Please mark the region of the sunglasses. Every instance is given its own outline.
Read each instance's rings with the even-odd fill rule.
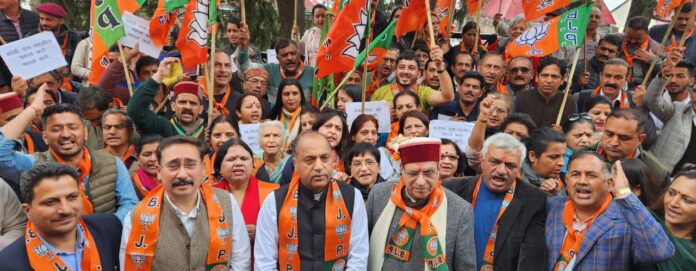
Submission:
[[[572,122],[577,121],[582,118],[588,120],[592,121],[592,117],[587,113],[583,113],[577,114],[579,113],[572,113],[568,118],[568,120]]]

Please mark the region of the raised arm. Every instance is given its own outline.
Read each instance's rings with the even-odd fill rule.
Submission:
[[[12,140],[17,139],[21,136],[28,125],[37,117],[41,116],[45,107],[44,102],[44,98],[46,91],[47,86],[44,82],[38,90],[32,103],[28,106],[16,117],[7,123],[2,129],[5,140]]]
[[[438,72],[438,76],[440,83],[440,92],[434,92],[430,97],[430,104],[433,106],[438,106],[446,104],[452,101],[455,98],[452,80],[449,74],[446,70],[446,66],[443,58],[443,54],[442,49],[438,48],[434,48],[430,53],[432,61],[436,63]]]
[[[168,120],[156,114],[149,109],[149,107],[159,89],[163,78],[167,77],[169,74],[173,63],[179,62],[179,59],[169,57],[160,62],[157,72],[151,76],[148,80],[141,84],[135,92],[129,103],[127,110],[128,116],[133,120],[136,127],[144,134],[153,133],[162,135],[166,126],[170,125]]]

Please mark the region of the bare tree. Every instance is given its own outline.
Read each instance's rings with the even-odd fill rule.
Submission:
[[[300,27],[300,33],[303,33],[305,23],[304,22],[305,18],[304,14],[305,14],[304,0],[276,0],[277,4],[279,17],[280,27],[279,33],[276,35],[279,37],[283,37],[290,38],[291,34],[291,30],[293,25],[294,19],[297,18],[297,23]],[[298,5],[297,10],[297,14],[293,14],[295,10],[295,2]]]

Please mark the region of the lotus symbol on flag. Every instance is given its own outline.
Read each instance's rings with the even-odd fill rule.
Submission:
[[[515,44],[519,46],[524,45],[529,45],[531,50],[529,55],[538,55],[542,54],[543,50],[537,50],[535,47],[536,42],[541,40],[548,35],[548,31],[550,27],[550,24],[542,23],[526,31],[514,40]]]

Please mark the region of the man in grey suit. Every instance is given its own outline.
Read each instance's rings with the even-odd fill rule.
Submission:
[[[663,66],[661,75],[652,80],[645,94],[645,103],[652,113],[664,123],[663,129],[651,151],[665,166],[671,172],[676,172],[684,163],[696,163],[696,133],[693,132],[696,127],[696,96],[694,91],[691,92],[691,99],[688,103],[680,102],[667,102],[661,95],[667,81],[673,70],[687,67],[689,75],[694,73],[694,65],[686,61],[680,61],[682,57],[683,47],[679,48],[672,48]],[[635,90],[642,95],[643,87],[639,87]]]
[[[440,139],[414,138],[403,143],[398,147],[401,158],[403,178],[398,182],[388,182],[375,185],[368,198],[367,209],[370,234],[370,253],[368,261],[368,271],[386,270],[418,271],[423,270],[476,270],[473,228],[473,210],[470,204],[452,192],[442,187],[438,178],[438,162],[440,158]]]

